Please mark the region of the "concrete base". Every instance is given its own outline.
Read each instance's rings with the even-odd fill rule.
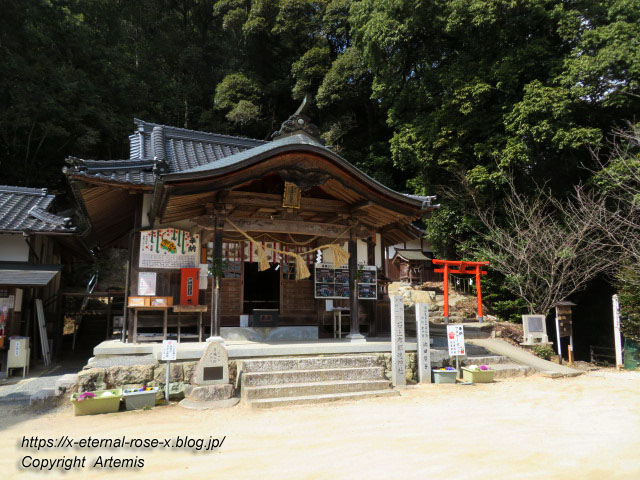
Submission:
[[[184,394],[187,400],[202,402],[225,400],[231,398],[233,394],[233,385],[226,383],[228,384],[204,385],[206,386],[192,385],[186,385]]]
[[[179,405],[184,408],[195,410],[205,410],[223,408],[227,408],[232,407],[238,404],[240,400],[239,398],[230,398],[225,400],[207,401],[203,402],[184,399],[178,403]]]
[[[225,341],[223,337],[221,336],[210,336],[205,340],[207,343],[214,342],[220,343],[224,345],[225,343]]]
[[[296,355],[320,355],[370,353],[391,353],[391,347],[390,338],[370,338],[364,342],[351,342],[344,339],[328,339],[304,341],[276,341],[261,343],[246,341],[225,341],[229,359],[239,359],[255,357],[285,356]],[[162,344],[158,343],[123,343],[118,340],[109,340],[101,343],[94,348],[95,361],[121,355],[152,355],[157,359],[161,359]],[[190,342],[177,344],[177,361],[199,361],[208,345],[204,342]],[[416,341],[407,341],[404,348],[408,352],[416,352]]]
[[[350,342],[365,342],[367,341],[365,337],[361,334],[347,334],[345,338]]]
[[[521,342],[520,345],[523,346],[527,347],[544,346],[552,346],[553,344],[553,342],[543,342],[531,343]]]
[[[256,342],[269,341],[281,341],[292,340],[297,341],[318,339],[318,326],[290,326],[286,327],[221,327],[221,335],[228,340],[252,341]]]

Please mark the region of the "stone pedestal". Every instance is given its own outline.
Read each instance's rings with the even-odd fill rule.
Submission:
[[[217,341],[208,342],[207,348],[196,367],[193,376],[193,384],[185,387],[185,399],[179,404],[186,408],[199,410],[230,407],[238,403],[239,399],[233,397],[234,387],[229,382],[228,355],[225,347]]]

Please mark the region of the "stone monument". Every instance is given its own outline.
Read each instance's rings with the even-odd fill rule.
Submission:
[[[222,408],[232,406],[239,402],[239,398],[234,398],[234,387],[229,382],[228,354],[223,344],[216,342],[209,342],[205,351],[197,365],[190,384],[185,389],[185,399],[180,402],[181,406],[194,409],[201,409]]]
[[[524,341],[520,345],[528,346],[549,344],[546,328],[545,315],[522,315],[523,325],[523,333]]]
[[[397,295],[390,296],[391,312],[391,326],[392,348],[392,382],[393,386],[402,386],[406,385],[405,341],[404,316],[404,304],[401,296]]]

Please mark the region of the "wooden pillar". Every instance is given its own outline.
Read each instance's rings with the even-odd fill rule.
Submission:
[[[350,231],[348,245],[348,251],[350,256],[348,261],[349,271],[350,295],[350,332],[346,338],[352,341],[364,340],[364,336],[359,333],[359,308],[357,282],[357,270],[358,266],[357,261],[357,241],[353,227]]]
[[[449,313],[448,296],[449,292],[448,277],[449,274],[448,269],[449,265],[445,263],[443,271],[444,279],[444,321],[446,325],[449,320]]]
[[[222,258],[223,236],[225,218],[222,216],[215,216],[214,221],[213,246],[213,264],[212,287],[211,322],[211,328],[210,337],[220,337],[221,309],[220,292],[222,273]]]
[[[388,248],[385,241],[384,237],[381,233],[380,240],[381,257],[382,263],[382,272],[384,276],[388,278],[389,274],[388,273],[388,267],[387,263],[388,257]]]
[[[368,335],[371,336],[376,336],[377,312],[377,299],[375,300],[371,300],[364,302],[367,306],[367,310],[369,330]],[[375,251],[376,245],[376,235],[374,234],[367,241],[367,261],[369,265],[376,265]],[[377,274],[377,268],[376,270],[376,276]]]
[[[481,289],[481,278],[480,269],[481,269],[480,265],[476,265],[475,271],[476,281],[477,303],[478,315],[478,319],[482,320],[483,318],[482,296]]]

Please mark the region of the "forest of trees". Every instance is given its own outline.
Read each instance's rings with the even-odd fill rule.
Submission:
[[[307,92],[314,98],[309,114],[321,130],[324,141],[345,158],[395,190],[440,196],[442,207],[426,225],[429,240],[443,257],[473,257],[485,227],[470,204],[468,189],[481,204],[500,205],[513,184],[521,195],[536,195],[541,187],[559,202],[569,198],[577,184],[591,185],[593,174],[610,154],[612,133],[636,123],[640,105],[640,0],[251,0],[0,0],[0,165],[3,184],[45,186],[63,191],[67,187],[60,171],[67,155],[101,159],[126,158],[133,117],[187,128],[267,139],[293,111]],[[487,297],[507,314],[525,306],[500,286],[498,276]]]

